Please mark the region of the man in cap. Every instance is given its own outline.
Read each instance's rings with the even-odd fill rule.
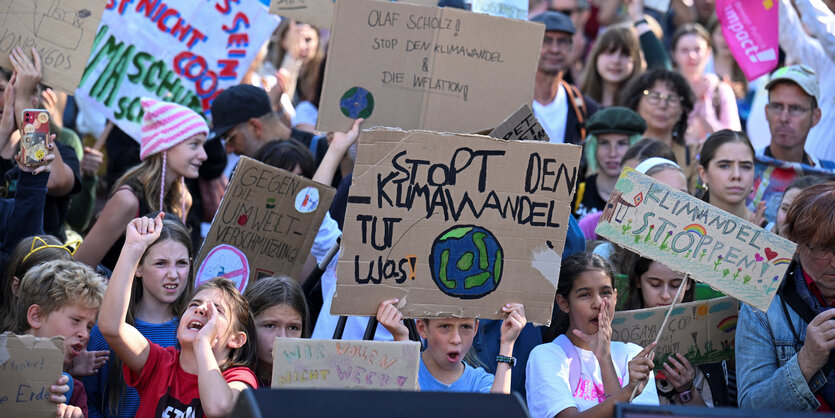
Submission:
[[[545,24],[545,33],[541,49],[538,67],[535,79],[533,109],[535,115],[547,133],[551,142],[581,144],[585,137],[585,120],[596,112],[599,106],[596,102],[582,94],[579,89],[563,80],[563,75],[570,65],[569,59],[573,43],[572,38],[576,30],[570,18],[563,13],[552,11],[547,11],[531,18],[531,22],[537,22]]]

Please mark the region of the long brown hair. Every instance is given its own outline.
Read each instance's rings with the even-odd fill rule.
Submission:
[[[159,199],[163,178],[163,152],[148,156],[142,163],[131,168],[117,180],[111,191],[110,197],[123,186],[129,187],[135,192],[140,193],[140,198],[144,200],[151,212],[171,212],[181,219],[185,216],[182,209],[182,205],[186,198],[187,191],[181,181],[175,181],[166,191],[164,202],[164,208],[159,208]],[[135,190],[136,186],[141,187],[141,190]]]
[[[243,332],[247,335],[246,342],[241,347],[231,350],[225,360],[218,363],[221,372],[233,367],[246,367],[254,371],[258,359],[257,334],[254,318],[249,304],[231,280],[221,277],[215,277],[199,285],[193,295],[207,289],[214,289],[220,291],[230,308],[229,321],[235,332]],[[181,317],[185,309],[179,313]]]
[[[630,81],[639,75],[644,70],[641,55],[641,49],[636,35],[631,27],[621,26],[614,26],[605,30],[597,39],[591,51],[581,79],[580,90],[597,101],[602,102],[603,87],[604,82],[597,69],[596,63],[599,56],[603,53],[609,53],[621,51],[629,55],[633,63],[633,70],[619,87],[625,86]],[[614,98],[617,99],[617,93]]]

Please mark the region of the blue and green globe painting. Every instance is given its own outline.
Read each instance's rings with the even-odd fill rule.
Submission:
[[[340,100],[340,109],[344,115],[352,119],[363,118],[367,118],[372,114],[374,107],[374,99],[372,94],[367,90],[361,87],[353,87],[344,93]]]
[[[446,230],[437,237],[433,243],[429,257],[429,261],[433,280],[441,291],[445,294],[463,299],[473,299],[482,297],[496,290],[501,280],[503,263],[503,251],[501,245],[493,234],[483,227],[471,225],[459,225]]]

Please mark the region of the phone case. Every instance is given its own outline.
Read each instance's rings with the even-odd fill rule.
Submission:
[[[49,115],[47,111],[42,109],[25,109],[23,112],[23,135],[21,141],[21,151],[22,161],[27,165],[38,165],[42,163],[47,154],[47,141],[49,134]]]

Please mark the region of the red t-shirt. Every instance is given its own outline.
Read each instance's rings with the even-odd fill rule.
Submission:
[[[198,376],[184,371],[179,364],[180,351],[174,347],[163,348],[149,340],[150,350],[147,362],[138,376],[124,365],[124,376],[127,384],[136,388],[140,397],[140,405],[136,413],[137,417],[185,416],[198,418],[204,416],[199,396],[198,381]],[[257,380],[254,373],[247,367],[234,367],[226,370],[222,374],[227,382],[240,381],[254,388],[257,388]]]

